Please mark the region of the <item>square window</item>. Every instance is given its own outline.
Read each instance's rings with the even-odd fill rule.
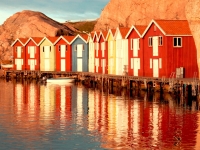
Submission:
[[[173,46],[176,47],[181,47],[182,45],[182,38],[180,37],[174,37],[173,40]]]

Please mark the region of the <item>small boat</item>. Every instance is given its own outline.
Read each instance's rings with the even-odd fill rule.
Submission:
[[[13,68],[13,64],[1,64],[1,68],[7,68],[8,69]]]
[[[45,81],[48,83],[70,83],[74,82],[74,78],[68,77],[60,77],[56,78],[49,78]]]

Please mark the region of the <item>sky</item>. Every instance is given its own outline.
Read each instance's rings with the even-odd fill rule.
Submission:
[[[7,18],[8,18],[14,14],[21,11],[26,10],[38,11],[44,13],[44,14],[52,19],[62,23],[68,21],[91,20],[99,18],[102,10],[106,6],[109,1],[110,0],[2,0],[0,4],[0,25],[2,25]]]

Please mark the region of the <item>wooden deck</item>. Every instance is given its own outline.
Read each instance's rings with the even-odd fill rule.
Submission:
[[[197,84],[199,83],[200,79],[195,77],[193,78],[169,78],[161,77],[163,78],[149,77],[140,77],[124,75],[120,75],[104,74],[97,73],[85,72],[75,72],[51,71],[37,71],[17,70],[5,70],[5,74],[7,75],[14,74],[21,74],[25,75],[32,74],[36,74],[39,76],[46,74],[57,75],[71,76],[88,77],[104,78],[111,79],[124,79],[136,81],[149,82],[162,82],[167,83],[171,82],[178,83],[183,83],[188,84],[186,83],[191,83],[195,82]]]

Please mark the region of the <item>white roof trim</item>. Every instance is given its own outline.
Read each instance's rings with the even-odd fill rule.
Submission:
[[[24,46],[26,45],[22,43],[18,37],[13,43],[11,46],[12,48],[14,44],[18,41]]]
[[[166,34],[162,28],[157,24],[155,20],[152,20],[147,27],[142,35],[143,38],[144,36],[147,32],[153,23],[155,24],[164,35],[166,35]]]
[[[142,36],[134,25],[133,24],[131,28],[125,37],[127,39],[130,34],[134,28],[135,32],[136,31],[140,38],[142,37]]]
[[[66,43],[70,44],[69,41],[68,41],[61,35],[54,43],[55,46],[59,40],[60,41],[62,38]]]

